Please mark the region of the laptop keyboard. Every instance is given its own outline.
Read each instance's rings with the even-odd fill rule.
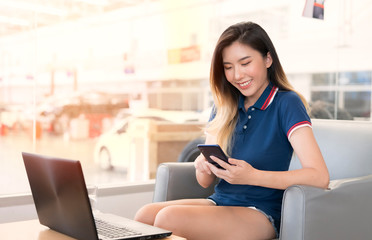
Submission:
[[[98,234],[109,238],[117,238],[131,236],[140,235],[141,233],[135,231],[128,228],[123,227],[119,227],[111,224],[102,220],[98,219],[95,220]]]

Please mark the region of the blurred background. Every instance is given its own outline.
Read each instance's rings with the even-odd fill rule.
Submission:
[[[215,44],[222,31],[232,24],[243,21],[253,21],[261,25],[269,34],[276,48],[287,76],[296,89],[310,102],[312,118],[359,121],[371,121],[372,59],[372,31],[369,25],[372,20],[372,0],[331,0],[314,2],[323,4],[322,18],[304,16],[308,4],[313,7],[314,1],[292,0],[116,0],[0,0],[0,196],[28,192],[29,188],[21,156],[22,151],[33,152],[81,161],[88,184],[111,186],[153,179],[159,163],[167,161],[181,161],[178,156],[193,141],[203,135],[203,127],[208,118],[212,102],[209,86],[209,71],[211,58]]]

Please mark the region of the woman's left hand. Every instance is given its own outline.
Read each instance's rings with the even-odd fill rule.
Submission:
[[[223,179],[229,183],[232,184],[252,184],[253,180],[254,172],[255,174],[256,169],[251,166],[250,164],[245,161],[231,158],[228,159],[229,164],[216,157],[212,156],[211,155],[212,160],[213,160],[219,164],[220,166],[224,168],[225,169],[220,169],[216,167],[212,164],[208,163],[210,166],[210,170],[219,178]]]

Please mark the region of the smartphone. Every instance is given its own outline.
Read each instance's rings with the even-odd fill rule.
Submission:
[[[213,145],[201,144],[196,145],[207,160],[209,162],[217,167],[221,169],[225,169],[209,157],[214,156],[228,163],[228,158],[219,145],[215,144]]]

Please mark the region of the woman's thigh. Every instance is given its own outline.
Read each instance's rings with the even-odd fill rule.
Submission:
[[[264,214],[258,211],[244,207],[229,207],[209,205],[208,206],[192,205],[179,205],[169,205],[159,210],[153,225],[173,231],[177,235],[185,237],[190,240],[205,239],[225,239],[270,239],[275,238],[275,231],[271,223]]]
[[[139,221],[150,225],[154,225],[154,222],[157,215],[159,211],[166,207],[171,206],[179,206],[188,205],[193,206],[197,205],[202,206],[214,206],[214,203],[206,199],[180,199],[182,200],[167,201],[163,202],[151,203],[144,206],[139,210],[137,212],[135,218],[136,221]]]

